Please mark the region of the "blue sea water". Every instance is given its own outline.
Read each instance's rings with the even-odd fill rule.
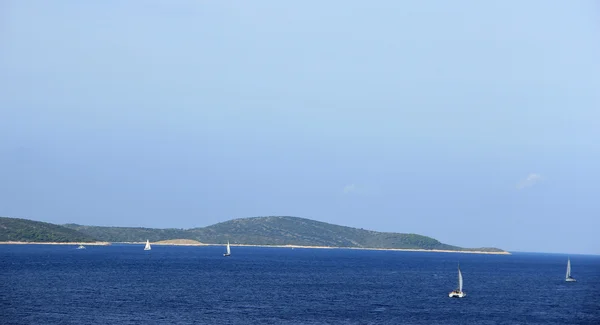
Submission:
[[[0,324],[596,324],[600,324],[600,256],[571,255],[573,275],[579,282],[564,282],[567,255],[522,253],[505,256],[500,255],[323,249],[232,247],[232,257],[223,258],[224,247],[154,246],[151,251],[143,251],[143,245],[88,246],[86,250],[78,250],[73,246],[29,245],[0,245]],[[457,265],[459,261],[463,272],[466,297],[462,299],[448,298],[448,292],[457,287]]]

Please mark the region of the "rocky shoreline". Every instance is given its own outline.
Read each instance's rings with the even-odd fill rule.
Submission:
[[[259,245],[237,244],[231,244],[232,247],[238,246],[241,247],[263,247],[286,248],[315,249],[343,249],[366,250],[389,251],[397,251],[420,252],[426,252],[449,253],[461,253],[478,254],[501,255],[511,255],[511,253],[506,251],[497,252],[489,251],[479,251],[475,250],[469,251],[449,250],[425,249],[414,249],[392,248],[378,248],[356,247],[341,247],[319,246],[288,245]],[[221,246],[226,246],[223,244],[204,244],[202,245]]]

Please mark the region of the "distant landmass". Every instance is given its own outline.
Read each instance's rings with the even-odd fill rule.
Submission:
[[[0,242],[78,242],[95,242],[98,240],[91,236],[70,228],[50,223],[36,221],[25,219],[16,218],[0,217]]]
[[[68,224],[63,226],[101,241],[114,242],[143,242],[147,240],[154,242],[175,239],[185,239],[194,240],[208,244],[225,244],[228,240],[233,244],[258,245],[283,245],[340,247],[394,249],[412,249],[491,252],[503,253],[501,249],[488,247],[482,248],[463,248],[442,243],[430,237],[414,234],[379,232],[331,224],[303,218],[283,216],[272,216],[268,217],[260,217],[236,219],[201,228],[183,229],[162,229],[127,227],[105,227]]]
[[[464,248],[442,243],[430,237],[414,234],[379,232],[331,224],[303,218],[283,216],[240,218],[200,228],[182,229],[169,228],[165,229],[130,227],[112,227],[88,226],[73,224],[60,225],[24,219],[0,217],[0,242],[38,242],[42,243],[59,242],[69,243],[80,242],[144,242],[148,240],[154,243],[171,245],[175,244],[184,245],[223,244],[229,241],[233,244],[252,245],[334,247],[388,249],[413,249],[500,253],[506,252],[497,248]]]

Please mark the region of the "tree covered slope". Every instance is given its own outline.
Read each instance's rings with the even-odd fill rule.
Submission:
[[[282,216],[273,216],[269,217],[260,217],[235,219],[206,227],[187,229],[163,229],[141,228],[85,226],[70,224],[64,226],[81,232],[100,240],[114,242],[138,242],[147,240],[154,241],[173,239],[190,239],[199,241],[203,243],[222,244],[229,240],[233,243],[256,245],[293,245],[372,248],[432,249],[465,251],[470,250],[498,252],[503,251],[496,248],[484,248],[468,249],[445,244],[435,239],[425,236],[414,234],[379,232],[331,224],[303,218]]]
[[[12,241],[23,242],[93,242],[97,240],[94,237],[66,227],[50,223],[36,221],[25,219],[16,218],[0,217],[0,242]]]

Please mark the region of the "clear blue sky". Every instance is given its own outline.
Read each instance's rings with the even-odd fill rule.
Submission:
[[[239,217],[290,215],[375,230],[420,233],[460,246],[495,246],[511,250],[600,254],[600,4],[596,1],[234,1],[8,1],[0,1],[0,214],[58,223],[184,228],[207,225]]]

